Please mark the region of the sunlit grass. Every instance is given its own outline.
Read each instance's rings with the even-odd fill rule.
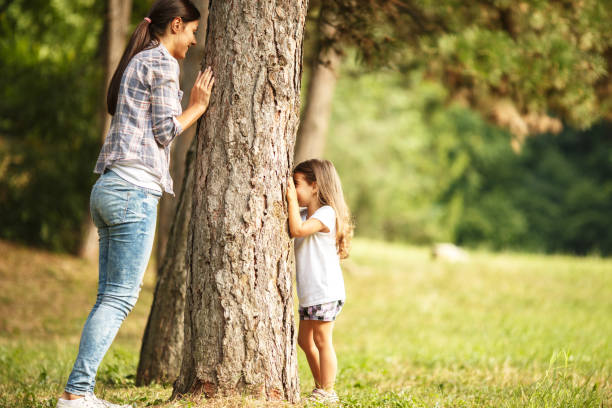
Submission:
[[[473,252],[468,262],[455,264],[431,259],[428,249],[356,239],[350,259],[344,265],[348,299],[335,327],[334,340],[340,363],[336,389],[346,407],[612,407],[612,259]],[[65,383],[77,351],[80,330],[95,295],[96,266],[71,257],[51,255],[1,243],[0,251],[9,255],[0,259],[0,407],[53,407]],[[132,402],[140,406],[264,406],[246,397],[212,402],[182,401],[166,404],[172,386],[135,387],[134,380],[142,334],[152,299],[153,274],[149,271],[137,306],[126,321],[99,371],[96,394],[116,402]],[[304,355],[299,352],[299,367],[303,396],[313,388]]]

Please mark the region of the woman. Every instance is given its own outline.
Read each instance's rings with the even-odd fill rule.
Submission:
[[[63,394],[58,400],[57,407],[120,407],[96,397],[93,392],[97,370],[124,319],[136,303],[143,277],[153,245],[158,201],[164,191],[173,195],[171,178],[169,172],[170,145],[174,138],[191,125],[206,111],[214,80],[210,67],[199,74],[192,89],[188,108],[182,113],[180,101],[183,93],[179,88],[179,66],[177,60],[185,58],[188,48],[196,43],[195,35],[200,14],[190,0],[158,0],[133,33],[110,83],[107,96],[108,112],[114,116],[94,171],[101,175],[91,191],[90,206],[91,214],[99,234],[99,276],[97,300],[85,323],[80,342],[78,355]]]

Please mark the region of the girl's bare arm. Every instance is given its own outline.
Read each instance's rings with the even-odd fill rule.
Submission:
[[[287,194],[289,218],[289,230],[291,238],[300,237],[304,237],[326,229],[324,225],[320,220],[312,218],[305,221],[302,221],[300,214],[298,201],[294,183],[292,178],[290,176],[287,190]]]

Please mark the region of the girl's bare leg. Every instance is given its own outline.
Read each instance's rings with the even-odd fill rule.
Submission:
[[[320,374],[319,378],[321,387],[327,391],[333,391],[337,370],[337,359],[332,340],[332,333],[334,322],[312,321],[313,325],[313,336],[314,342],[319,354]]]
[[[298,344],[305,354],[315,382],[315,387],[320,388],[320,373],[319,352],[315,344],[313,333],[313,330],[315,321],[309,320],[300,320],[298,335]]]

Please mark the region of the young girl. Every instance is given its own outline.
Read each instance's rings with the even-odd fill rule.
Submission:
[[[183,113],[180,105],[182,93],[179,88],[179,65],[177,60],[185,58],[188,48],[196,43],[195,37],[200,13],[190,0],[158,0],[134,32],[110,83],[107,96],[108,113],[114,115],[94,172],[101,174],[91,191],[90,206],[91,214],[99,234],[99,277],[97,298],[83,328],[77,357],[63,394],[58,400],[57,407],[75,407],[106,408],[119,406],[97,398],[93,393],[97,369],[123,321],[136,302],[153,243],[156,223],[157,205],[163,191],[173,194],[169,168],[170,146],[174,138],[191,125],[206,111],[214,80],[210,69],[200,73],[192,89],[188,107]]]
[[[341,310],[346,298],[342,273],[339,260],[348,256],[353,227],[351,223],[349,210],[344,199],[339,177],[332,163],[326,160],[311,159],[297,165],[289,182],[287,193],[290,235],[295,238],[296,271],[300,321],[298,336],[298,343],[306,355],[315,383],[311,398],[324,403],[339,402],[334,386],[337,369],[337,361],[332,342],[332,332],[335,320]]]

